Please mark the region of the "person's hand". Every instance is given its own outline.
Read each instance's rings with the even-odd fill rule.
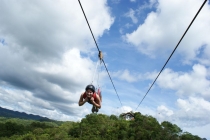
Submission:
[[[95,102],[94,101],[94,98],[92,96],[90,99],[91,103]]]
[[[89,98],[87,96],[85,99],[85,102],[88,102],[89,100]]]

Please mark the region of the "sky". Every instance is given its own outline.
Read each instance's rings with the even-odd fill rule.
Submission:
[[[79,96],[85,91],[85,87],[91,83],[100,88],[102,92],[102,107],[98,112],[107,115],[117,115],[131,111],[153,116],[160,122],[164,121],[168,121],[179,126],[184,132],[186,131],[203,138],[210,139],[209,131],[210,127],[210,42],[209,36],[210,28],[210,1],[206,3],[178,47],[163,71],[146,96],[146,93],[170,55],[204,1],[200,0],[100,0],[80,0],[99,48],[103,54],[103,59],[113,82],[113,85],[103,64],[100,64],[98,57],[98,51],[78,1],[59,0],[21,0],[17,1],[9,0],[0,0],[0,106],[12,110],[43,116],[51,119],[65,121],[79,121],[87,115],[91,113],[92,106],[87,103],[82,106],[78,106]]]

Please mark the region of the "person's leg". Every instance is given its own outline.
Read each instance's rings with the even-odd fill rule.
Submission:
[[[100,109],[95,106],[93,106],[92,109],[92,113],[96,112],[96,114],[99,110]]]
[[[94,113],[95,109],[94,104],[92,107],[92,113]]]
[[[97,112],[98,112],[98,108],[93,105],[92,109],[92,113]]]
[[[96,107],[95,108],[96,113],[97,113],[99,109]]]

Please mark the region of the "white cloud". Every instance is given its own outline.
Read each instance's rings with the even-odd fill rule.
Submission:
[[[125,26],[127,28],[133,27],[132,26],[132,24],[127,23]]]
[[[59,64],[42,64],[32,67],[28,64],[22,65],[25,67],[31,67],[29,72],[26,70],[22,72],[18,71],[10,73],[10,71],[4,73],[4,77],[2,77],[6,82],[1,84],[2,89],[0,93],[2,101],[2,104],[10,104],[13,108],[15,110],[23,111],[27,113],[32,113],[34,114],[39,113],[39,115],[50,117],[54,117],[51,119],[56,119],[60,120],[62,118],[57,116],[58,112],[68,114],[73,114],[78,117],[83,115],[87,112],[87,108],[79,108],[77,103],[80,95],[84,90],[84,87],[92,81],[92,77],[95,66],[93,62],[89,59],[81,58],[79,50],[75,48],[65,53],[62,60]],[[8,76],[16,77],[17,81],[13,81],[6,77]],[[16,88],[18,86],[26,89],[25,90]],[[103,72],[100,78],[102,80],[104,76]],[[22,77],[28,75],[26,79]],[[52,113],[56,113],[52,115]]]
[[[182,128],[183,132],[187,132],[185,131],[189,132],[194,135],[197,135],[202,138],[206,138],[207,140],[210,139],[210,133],[208,131],[210,128],[210,124],[209,124],[202,126],[188,127],[187,128],[185,127]]]
[[[180,123],[178,124],[182,127],[190,127],[200,125],[210,124],[210,121],[208,117],[210,112],[209,108],[210,102],[207,101],[202,98],[196,97],[190,97],[187,99],[178,99],[177,102],[178,109],[177,110],[173,109],[174,110],[170,109],[164,105],[161,105],[157,107],[157,113],[156,118],[162,121],[166,121],[165,120],[169,121],[173,121],[173,123]]]
[[[136,2],[136,0],[129,0],[132,2]]]
[[[110,16],[110,10],[108,6],[107,7],[107,2],[106,0],[96,1],[92,0],[91,2],[95,4],[90,4],[90,1],[82,0],[84,1],[80,1],[84,4],[83,8],[89,21],[91,28],[95,36],[98,37],[102,36],[105,30],[109,30],[110,29],[110,25],[113,24],[114,20],[114,18]],[[96,13],[97,11],[97,15]]]
[[[184,132],[189,132],[193,134],[193,135],[197,135],[200,137],[202,137],[209,138],[210,136],[208,132],[209,131],[203,131],[207,129],[204,128],[208,128],[210,123],[209,114],[210,116],[210,102],[200,97],[190,97],[186,99],[180,99],[182,98],[177,99],[177,109],[173,108],[173,109],[168,107],[164,105],[161,105],[157,107],[157,114],[153,116],[155,116],[159,122],[168,121],[179,126],[183,131]]]
[[[162,88],[171,89],[177,91],[178,94],[189,96],[190,95],[197,95],[210,99],[210,94],[209,96],[210,90],[210,82],[208,78],[208,69],[204,66],[199,64],[195,64],[197,65],[194,65],[191,72],[175,72],[169,69],[165,69],[162,73],[157,81],[157,84]]]
[[[191,1],[193,0],[182,1],[174,0],[170,1],[164,0],[158,0],[159,4],[158,4],[156,12],[153,11],[149,13],[143,24],[139,26],[136,30],[129,34],[128,32],[126,35],[126,41],[132,44],[141,52],[148,55],[148,56],[153,57],[159,55],[162,53],[166,53],[170,52],[176,45],[193,18],[200,7],[203,1],[197,0]],[[209,48],[210,41],[206,35],[210,32],[210,27],[208,26],[210,23],[210,19],[206,18],[210,16],[210,10],[209,5],[205,5],[188,32],[177,50],[177,52],[184,56],[185,63],[190,61],[188,60],[194,60],[198,54],[207,58],[205,59],[209,59]],[[203,48],[203,52],[199,54],[199,50],[203,45],[207,46]]]
[[[138,21],[138,19],[135,15],[135,11],[133,9],[129,9],[129,11],[124,15],[127,17],[131,18],[132,22],[136,24]]]
[[[132,111],[132,108],[128,106],[124,106],[117,108],[113,109],[113,114],[116,114],[118,116],[123,113],[124,113]]]
[[[202,123],[205,124],[210,123],[210,120],[208,116],[210,115],[210,102],[199,97],[189,97],[189,100],[178,99],[177,102],[178,105],[182,111],[191,116],[187,118],[190,119],[187,121],[196,121],[196,123],[198,123],[198,119],[200,123],[195,125],[202,125]]]
[[[142,6],[141,4],[140,7],[136,10],[138,14],[144,13],[142,12],[146,9],[150,9],[157,6],[157,2],[159,1],[156,0],[149,0],[149,2],[145,2]]]
[[[188,127],[201,126],[205,125],[210,124],[210,120],[208,116],[210,115],[210,102],[202,98],[198,97],[190,97],[187,99],[178,99],[177,101],[177,105],[178,109],[173,111],[169,109],[165,106],[159,106],[157,110],[158,110],[159,114],[157,116],[158,119],[162,121],[166,120],[177,124],[181,127]]]
[[[21,0],[17,2],[9,0],[7,1],[0,1],[0,68],[0,94],[1,98],[0,105],[15,110],[45,116],[53,119],[64,120],[69,119],[74,120],[82,117],[89,112],[86,106],[79,107],[77,103],[80,95],[84,90],[85,86],[91,82],[96,63],[89,59],[97,54],[95,50],[91,55],[90,50],[95,49],[95,45],[82,11],[79,5],[78,1],[70,1],[66,0],[60,1],[52,1],[48,0],[44,1],[39,0],[33,1]],[[114,20],[110,15],[110,11],[105,0],[97,1],[91,0],[89,1],[81,0],[82,5],[96,39],[100,37],[104,32],[109,29]]]
[[[33,1],[29,2],[22,0],[18,2],[8,1],[2,1],[1,4],[0,16],[2,17],[0,20],[1,23],[0,38],[3,38],[8,45],[12,48],[16,50],[23,49],[28,53],[23,55],[29,59],[38,59],[37,56],[46,58],[52,56],[56,59],[56,55],[61,56],[67,50],[74,47],[80,48],[82,52],[83,51],[87,52],[88,49],[95,47],[93,40],[81,9],[77,1],[57,1],[53,2],[48,0],[44,2],[42,1]],[[88,4],[92,2],[90,1],[81,1],[82,4],[96,39],[103,34],[104,30],[109,30],[110,25],[113,23],[113,18],[109,16],[109,10],[106,6],[106,1],[104,0],[102,1],[92,1],[95,4]]]
[[[113,74],[114,77],[118,77],[119,79],[124,80],[128,82],[134,82],[138,80],[138,78],[132,75],[131,74],[127,69],[123,71],[119,71]]]
[[[174,114],[173,111],[162,105],[158,107],[157,110],[160,114],[161,111],[161,115],[166,115],[164,116],[168,117]]]
[[[112,76],[117,78],[123,81],[129,82],[130,83],[137,82],[141,80],[154,80],[157,75],[157,72],[156,71],[152,72],[140,73],[132,71],[132,72],[127,69],[126,69],[124,70],[123,70],[112,73]]]

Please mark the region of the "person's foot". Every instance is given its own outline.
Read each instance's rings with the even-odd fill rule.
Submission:
[[[98,112],[98,108],[95,108],[95,111]]]
[[[94,106],[92,108],[92,113],[96,112],[97,113],[98,112],[98,108]]]
[[[92,113],[94,113],[95,109],[94,105],[92,108]]]

